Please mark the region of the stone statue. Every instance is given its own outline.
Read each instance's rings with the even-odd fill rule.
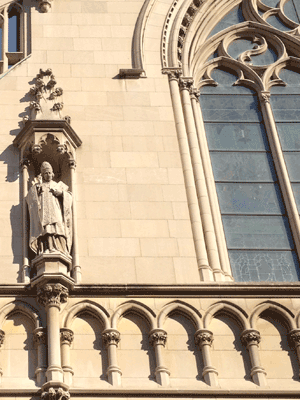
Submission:
[[[71,210],[72,200],[72,195],[68,190],[68,186],[62,182],[58,182],[53,181],[54,173],[51,165],[47,162],[43,162],[41,166],[41,174],[36,178],[36,182],[30,189],[26,198],[29,210],[30,222],[30,232],[29,245],[32,250],[37,254],[58,252],[69,255],[72,243],[72,214]]]

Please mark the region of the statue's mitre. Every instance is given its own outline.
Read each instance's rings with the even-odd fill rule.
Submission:
[[[51,170],[52,173],[53,171],[51,164],[48,162],[46,161],[42,163],[41,166],[41,173],[45,172],[47,170]]]

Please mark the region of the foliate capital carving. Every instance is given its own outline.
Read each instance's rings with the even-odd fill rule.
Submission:
[[[181,78],[180,77],[179,84],[180,90],[186,90],[190,91],[193,86],[193,78],[185,77]]]
[[[76,165],[77,165],[75,160],[74,159],[70,159],[69,162],[69,168],[72,169],[76,169]]]
[[[149,342],[151,346],[163,345],[165,348],[165,346],[167,339],[167,332],[161,329],[155,329],[151,331],[149,335]]]
[[[295,346],[296,346],[296,347],[300,345],[300,329],[293,329],[289,334],[288,336],[291,343]]]
[[[28,168],[30,164],[30,159],[26,157],[23,157],[20,162],[20,166],[23,170],[23,168]]]
[[[4,331],[0,329],[0,347],[3,345],[5,337],[5,332]]]
[[[46,332],[44,328],[37,328],[34,332],[34,341],[37,345],[46,344],[46,341],[47,337]]]
[[[190,90],[190,94],[191,98],[196,100],[199,101],[200,91],[200,90],[194,87],[191,87]]]
[[[63,344],[67,344],[71,345],[74,339],[74,332],[71,330],[67,328],[62,328],[60,332],[60,337],[62,345]]]
[[[120,341],[120,333],[118,330],[114,329],[110,328],[112,329],[106,329],[102,334],[102,339],[105,346],[107,347],[111,345],[115,345],[118,346],[118,344]]]
[[[57,83],[55,77],[52,72],[53,71],[49,68],[45,70],[40,69],[40,71],[37,75],[35,79],[35,86],[30,89],[29,93],[33,99],[30,103],[30,117],[27,118],[33,120],[40,119],[62,119],[61,112],[64,102],[60,99],[63,94],[63,89],[60,87],[55,87]],[[50,5],[50,1],[44,1],[39,1],[43,6]]]
[[[47,389],[49,390],[43,392],[41,396],[41,400],[69,400],[70,398],[70,394],[69,392],[64,390],[61,388],[56,389],[52,388]]]
[[[270,99],[271,95],[269,91],[263,91],[259,93],[259,97],[262,102],[265,103],[270,103]]]
[[[178,82],[182,74],[182,69],[180,68],[164,68],[162,71],[162,73],[168,75],[169,81],[176,80]]]
[[[41,288],[39,288],[37,295],[39,303],[43,305],[44,307],[51,306],[55,306],[60,307],[61,303],[65,303],[67,301],[68,295],[68,289],[62,285],[58,283],[54,284],[47,284]]]
[[[198,348],[202,348],[204,345],[208,345],[211,346],[213,342],[213,333],[210,331],[206,329],[200,329],[196,331],[194,337],[195,344]]]
[[[250,345],[257,345],[260,343],[261,339],[260,332],[254,329],[248,329],[244,331],[243,331],[241,335],[241,339],[242,343],[243,344],[247,347]]]

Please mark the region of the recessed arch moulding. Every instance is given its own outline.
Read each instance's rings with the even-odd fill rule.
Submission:
[[[21,186],[23,213],[23,263],[22,274],[23,282],[36,284],[49,275],[59,281],[63,280],[67,284],[78,283],[81,278],[77,240],[76,199],[76,149],[83,143],[70,124],[71,118],[62,116],[63,102],[63,89],[58,87],[51,69],[40,70],[35,79],[35,86],[31,88],[29,94],[31,98],[28,115],[23,118],[23,127],[12,143],[20,150]]]

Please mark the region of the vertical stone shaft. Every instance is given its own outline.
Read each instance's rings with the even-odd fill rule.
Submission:
[[[202,375],[206,383],[211,386],[214,387],[220,386],[218,384],[218,377],[217,379],[218,374],[217,370],[212,366],[212,364],[210,352],[210,348],[213,342],[213,333],[206,329],[200,329],[196,331],[194,336],[195,344],[202,353],[203,363],[204,366]]]
[[[165,346],[167,339],[167,332],[162,329],[153,329],[149,335],[149,343],[155,348],[156,367],[155,371],[156,379],[159,384],[163,386],[169,386],[169,379],[170,373],[168,369],[164,366],[163,357],[163,349]]]
[[[79,263],[78,242],[78,235],[77,218],[77,214],[76,191],[76,163],[73,159],[69,163],[71,178],[71,189],[73,197],[72,210],[73,208],[73,244],[72,248],[73,248],[72,252],[73,264],[73,277],[76,283],[80,283],[82,275],[81,272],[81,268]]]
[[[187,137],[181,103],[178,81],[180,74],[179,69],[166,69],[162,72],[168,74],[171,97],[179,147],[183,170],[186,191],[190,217],[195,249],[200,277],[201,281],[213,281],[212,271],[208,262],[207,252],[204,237],[196,190],[195,186],[195,182]]]
[[[120,369],[117,364],[117,348],[120,341],[120,332],[115,329],[111,328],[103,331],[102,338],[103,342],[107,349],[108,355],[108,363],[107,374],[109,383],[114,386],[121,386],[121,377],[122,373]]]

